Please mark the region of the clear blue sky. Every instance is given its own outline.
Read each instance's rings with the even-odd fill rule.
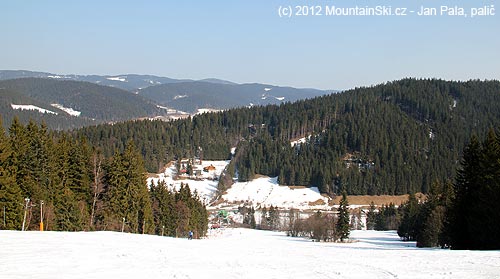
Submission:
[[[500,79],[500,4],[495,0],[279,0],[147,1],[42,1],[2,0],[0,4],[0,69],[21,69],[66,74],[116,74],[133,73],[197,79],[213,77],[239,82],[254,82],[326,89],[341,89],[374,84],[405,77],[433,77],[456,80],[477,79]],[[403,17],[375,16],[365,17],[358,16],[338,17],[317,16],[282,18],[278,16],[278,6],[312,5],[349,7],[371,5],[383,5],[400,6],[415,10],[421,5],[437,7],[442,4],[470,6],[496,5],[496,16],[470,18],[445,16],[427,17],[410,16]]]

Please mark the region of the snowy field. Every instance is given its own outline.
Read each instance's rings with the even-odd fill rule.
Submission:
[[[261,177],[248,182],[238,182],[232,185],[232,186],[222,198],[229,203],[239,203],[250,202],[255,206],[277,206],[283,209],[295,208],[296,209],[329,209],[332,207],[328,205],[328,199],[320,194],[317,187],[305,188],[299,188],[295,189],[287,186],[279,186],[277,177],[272,178],[268,177]],[[322,201],[317,205],[311,205],[318,201]]]
[[[278,182],[276,177],[261,177],[248,182],[236,182],[232,186],[222,197],[225,202],[220,203],[215,207],[210,207],[210,209],[223,208],[234,208],[247,202],[251,202],[255,207],[260,206],[276,206],[282,209],[286,209],[293,208],[298,209],[327,210],[331,208],[328,204],[329,200],[320,194],[317,187],[305,188],[281,186]],[[183,179],[175,180],[176,173],[176,169],[173,163],[164,172],[150,176],[147,181],[148,186],[152,183],[156,184],[160,181],[164,181],[168,187],[179,190],[181,183],[188,184],[192,192],[196,191],[202,200],[207,204],[214,200],[217,188],[218,182],[212,178],[218,178],[225,168],[229,163],[229,161],[203,161],[202,165],[195,165],[195,169],[202,169],[209,166],[215,167],[215,171],[205,172],[201,172],[201,179],[191,179],[187,178]]]
[[[210,172],[201,172],[203,180],[185,179],[174,180],[176,173],[176,169],[173,163],[162,173],[157,174],[148,178],[147,183],[148,187],[152,183],[157,184],[161,181],[165,182],[170,189],[176,189],[177,191],[180,189],[181,183],[189,185],[191,192],[196,191],[199,196],[200,196],[201,200],[208,204],[214,196],[217,189],[218,181],[212,179],[215,177],[219,177],[224,169],[229,163],[229,161],[210,161],[206,160],[200,165],[195,165],[195,169],[202,169],[205,167],[211,166],[215,167],[215,170]]]
[[[401,243],[394,232],[354,231],[351,236],[358,241],[346,244],[332,243],[316,243],[305,239],[285,237],[284,233],[243,229],[227,229],[213,233],[208,239],[196,240],[177,239],[165,237],[109,232],[34,232],[0,231],[0,278],[186,278],[390,278],[500,278],[500,251],[455,251],[436,249],[419,249],[412,247],[414,243]]]

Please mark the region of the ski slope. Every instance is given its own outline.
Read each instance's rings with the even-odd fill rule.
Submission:
[[[400,242],[395,232],[356,231],[352,232],[353,243],[316,243],[306,239],[285,237],[284,233],[243,229],[227,229],[220,231],[211,231],[211,235],[208,239],[196,240],[178,239],[166,237],[110,232],[38,232],[0,231],[0,278],[22,278],[149,278],[309,278],[498,278],[500,271],[500,251],[455,251],[436,249],[422,249],[414,248],[414,243]]]
[[[223,202],[214,207],[209,207],[210,209],[225,208],[235,208],[246,203],[251,203],[254,207],[263,206],[269,207],[276,206],[282,209],[287,209],[291,208],[300,209],[325,210],[331,209],[328,198],[320,194],[318,187],[291,187],[279,185],[276,177],[260,177],[248,182],[235,182],[222,197]],[[192,192],[196,191],[200,197],[207,205],[214,200],[217,189],[218,182],[218,178],[229,163],[229,161],[209,161],[207,160],[198,165],[194,165],[194,168],[199,170],[212,165],[216,170],[209,172],[201,172],[201,176],[196,179],[189,178],[175,179],[177,171],[174,163],[172,163],[161,173],[151,175],[147,180],[147,185],[156,184],[162,181],[171,189],[179,190],[181,183],[188,184]]]
[[[279,185],[277,177],[272,178],[268,177],[261,177],[248,182],[238,182],[233,184],[222,197],[226,202],[218,206],[226,206],[230,204],[236,204],[241,205],[249,201],[254,207],[263,206],[269,207],[276,206],[282,209],[288,209],[292,208],[299,209],[312,209],[316,210],[321,209],[326,210],[331,209],[328,198],[321,195],[317,187],[305,188],[307,187],[299,187],[295,188]]]

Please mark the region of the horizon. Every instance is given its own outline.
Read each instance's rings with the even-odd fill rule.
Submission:
[[[363,1],[359,2],[316,0],[274,0],[233,2],[225,1],[172,3],[160,1],[137,3],[130,1],[109,1],[102,3],[96,1],[68,2],[54,0],[43,2],[9,2],[0,4],[0,20],[4,42],[0,47],[0,57],[4,68],[46,72],[65,75],[123,75],[127,73],[152,75],[177,79],[199,79],[214,78],[239,83],[259,83],[300,88],[311,88],[327,90],[342,90],[379,84],[408,77],[466,81],[471,79],[499,80],[500,37],[495,35],[500,29],[500,20],[497,14],[472,18],[449,15],[433,16],[301,16],[280,19],[280,7],[319,7],[323,8],[335,6],[342,7],[376,5],[405,6],[416,11],[419,6],[443,5],[447,3],[427,0],[407,3],[394,0]],[[452,3],[467,10],[494,3],[490,1],[479,3],[459,0]]]
[[[362,85],[355,85],[349,88],[327,88],[299,87],[283,84],[262,83],[257,81],[253,82],[252,81],[241,83],[230,80],[213,77],[206,77],[198,79],[195,79],[187,77],[175,77],[158,75],[146,73],[131,73],[109,74],[94,74],[62,73],[36,70],[18,69],[0,69],[0,71],[18,71],[35,72],[66,76],[70,76],[74,75],[79,76],[91,76],[116,77],[129,75],[152,76],[163,78],[170,78],[178,80],[184,80],[187,82],[200,82],[211,79],[223,81],[241,85],[248,84],[260,84],[279,87],[289,87],[299,89],[309,89],[327,91],[333,91],[334,93],[338,93],[358,88],[367,88],[376,86],[391,82],[395,82],[406,79],[427,80],[440,80],[452,82],[466,82],[475,80],[484,81],[500,81],[500,78],[495,78],[491,79],[485,78],[471,78],[460,80],[450,79],[446,79],[438,77],[402,77],[397,79],[381,81],[377,83]]]

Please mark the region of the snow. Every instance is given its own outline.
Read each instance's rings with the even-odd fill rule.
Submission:
[[[187,98],[189,96],[187,95],[177,95],[172,99],[176,100],[184,98]]]
[[[211,230],[209,238],[198,240],[191,240],[157,236],[109,232],[40,232],[0,231],[0,257],[2,261],[0,265],[1,278],[19,279],[24,278],[165,278],[432,278],[497,278],[500,273],[500,253],[496,251],[455,251],[436,249],[420,249],[412,247],[414,243],[400,242],[395,232],[357,231],[351,232],[353,243],[320,243],[300,238],[290,238],[279,232],[242,229]]]
[[[292,141],[290,143],[292,147],[296,145],[299,145],[305,143],[309,138],[310,140],[311,136],[310,134],[308,137],[299,138],[299,139]]]
[[[197,109],[197,111],[194,115],[202,114],[207,113],[219,112],[223,110],[208,108],[200,108],[202,109]]]
[[[290,142],[290,143],[292,147],[298,144],[302,144],[306,142],[306,138],[304,137],[305,138],[301,138]]]
[[[162,83],[158,81],[154,81],[150,79],[145,79],[142,81],[148,82],[150,84],[160,84]]]
[[[19,105],[11,104],[12,109],[21,110],[30,110],[37,111],[41,113],[48,113],[57,115],[58,113],[45,109],[32,105]]]
[[[172,114],[184,114],[189,115],[189,113],[181,111],[175,109],[171,109],[171,108],[159,105],[156,106],[161,109],[167,110],[167,113]]]
[[[191,192],[196,191],[200,197],[202,201],[208,204],[214,196],[217,189],[218,181],[213,178],[218,178],[229,162],[230,161],[202,161],[202,164],[194,165],[194,169],[201,170],[201,176],[195,179],[186,178],[175,180],[176,174],[176,168],[174,163],[172,162],[168,168],[162,173],[151,176],[147,179],[147,186],[151,185],[152,181],[156,185],[162,180],[169,188],[179,190],[182,183],[189,185]],[[205,172],[202,169],[209,166],[215,166],[215,171]]]
[[[282,209],[287,209],[291,208],[309,210],[330,210],[329,202],[329,198],[322,196],[317,187],[313,187],[309,188],[297,186],[291,187],[278,185],[277,177],[272,178],[268,177],[261,177],[248,182],[236,182],[221,197],[223,201],[209,209],[228,208],[234,208],[245,203],[251,202],[254,207],[263,206],[276,206]],[[230,161],[202,161],[202,164],[194,164],[193,168],[200,171],[201,175],[195,178],[191,177],[182,177],[176,180],[177,172],[174,161],[170,163],[163,173],[155,174],[150,175],[146,182],[149,187],[152,182],[156,185],[162,180],[171,189],[180,189],[181,183],[188,184],[192,192],[196,191],[202,200],[207,204],[214,200],[218,183],[218,179]],[[203,167],[214,166],[216,170],[207,172],[203,171]],[[235,147],[230,151],[235,153]]]
[[[232,186],[222,197],[227,203],[241,203],[250,202],[255,206],[259,205],[268,207],[272,205],[284,209],[294,208],[297,209],[331,209],[331,206],[328,206],[328,198],[321,195],[317,187],[305,188],[307,187],[295,187],[281,186],[278,184],[277,177],[272,178],[266,177],[261,177],[248,182],[238,182],[232,185]],[[309,203],[320,203],[317,205],[313,205]],[[222,204],[219,206],[223,206],[227,204]]]
[[[433,131],[432,130],[431,128],[429,131],[429,137],[431,140],[435,138],[435,135]]]
[[[51,104],[52,106],[57,108],[69,114],[69,115],[76,116],[80,116],[81,114],[81,112],[79,111],[77,111],[71,108],[64,107],[63,105],[59,104]]]
[[[110,80],[115,81],[127,82],[126,78],[122,77],[107,77],[106,79]]]
[[[286,98],[284,97],[277,97],[267,94],[262,94],[261,97],[262,100],[266,100],[268,98],[273,98],[277,100],[282,101]]]

